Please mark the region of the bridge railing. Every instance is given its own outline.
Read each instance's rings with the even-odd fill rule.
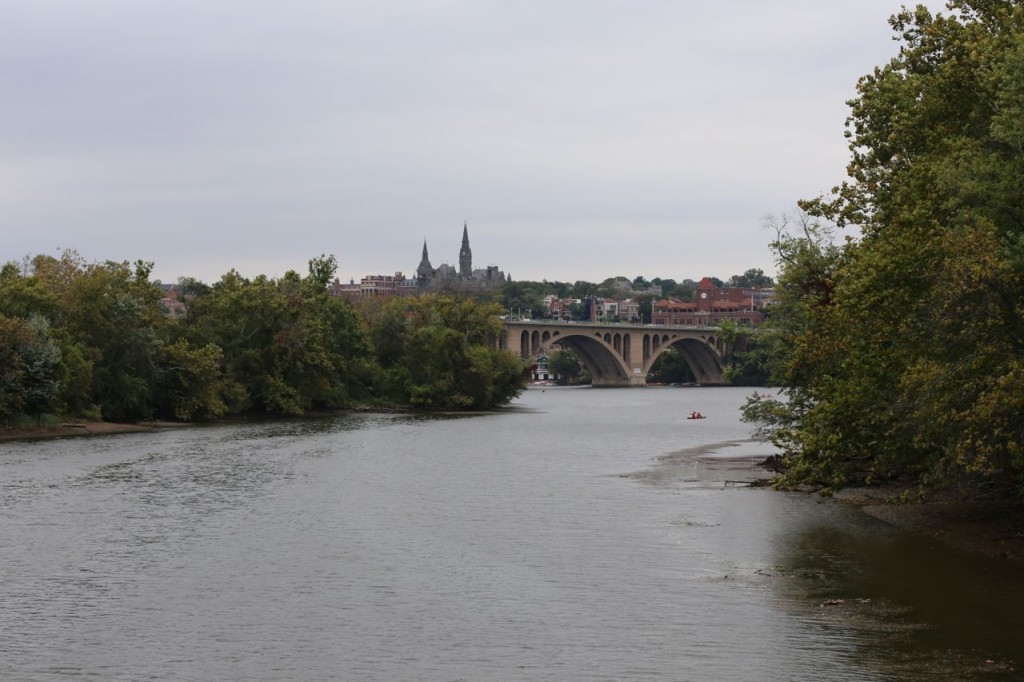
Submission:
[[[621,328],[626,327],[635,329],[670,330],[701,330],[718,331],[721,327],[698,325],[663,325],[647,323],[611,322],[596,322],[572,320],[525,319],[518,320],[503,320],[506,326],[515,325],[546,326],[567,326]]]

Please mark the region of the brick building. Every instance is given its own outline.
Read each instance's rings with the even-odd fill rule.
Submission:
[[[759,325],[764,319],[763,307],[771,298],[773,290],[744,287],[718,287],[706,276],[698,283],[694,301],[690,302],[673,299],[655,301],[652,308],[652,323],[658,325],[699,326],[715,326],[724,321],[731,321],[744,325]]]

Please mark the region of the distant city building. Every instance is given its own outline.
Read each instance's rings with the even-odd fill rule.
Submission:
[[[529,369],[530,374],[533,381],[548,381],[555,378],[550,372],[548,367],[549,357],[546,353],[541,353],[536,359]]]
[[[654,301],[652,308],[652,323],[658,325],[703,326],[715,326],[727,320],[746,325],[758,325],[764,320],[763,308],[775,292],[770,289],[760,289],[748,287],[718,287],[706,276],[697,285],[695,301],[689,302],[672,299]]]
[[[582,320],[592,322],[641,322],[639,302],[631,298],[620,300],[602,297],[596,297],[590,296],[581,301]]]
[[[407,278],[399,271],[392,275],[366,275],[357,285],[352,279],[348,285],[343,284],[336,278],[330,288],[332,294],[353,299],[380,298],[392,296],[414,295],[423,293],[445,291],[479,292],[498,289],[511,280],[511,276],[507,275],[496,266],[491,266],[481,269],[473,269],[472,254],[468,234],[468,224],[465,222],[458,259],[459,265],[458,269],[446,263],[434,268],[430,262],[426,240],[424,240],[420,262],[415,271],[415,277]]]
[[[422,291],[454,290],[461,291],[484,291],[498,289],[512,279],[495,266],[489,266],[483,269],[472,269],[472,251],[469,243],[468,224],[464,223],[464,228],[459,256],[459,270],[445,263],[434,269],[430,262],[426,240],[424,240],[420,262],[416,270],[416,285]]]
[[[181,290],[175,284],[159,284],[163,294],[160,300],[160,305],[165,315],[174,318],[181,318],[185,316],[187,310]]]
[[[578,311],[582,309],[582,300],[577,298],[560,298],[552,294],[544,297],[542,301],[548,317],[556,319],[570,320],[574,318],[574,308]]]
[[[354,300],[361,297],[361,285],[357,284],[351,278],[349,284],[342,284],[336,276],[329,288],[330,293],[335,296],[342,296],[350,300]]]

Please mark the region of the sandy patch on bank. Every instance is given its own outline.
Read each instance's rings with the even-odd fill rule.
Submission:
[[[758,483],[772,474],[760,464],[774,451],[773,447],[760,441],[750,440],[737,440],[698,445],[656,457],[654,467],[619,476],[664,485],[681,485],[685,487],[727,487],[733,485],[749,485]]]

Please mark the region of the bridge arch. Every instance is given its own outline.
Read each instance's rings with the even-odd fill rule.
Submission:
[[[519,337],[519,354],[525,359],[536,357],[556,343],[573,349],[590,370],[594,386],[641,386],[646,384],[646,377],[653,363],[670,347],[676,347],[700,384],[724,384],[721,360],[727,349],[718,337],[716,328],[696,327],[654,327],[650,325],[607,324],[543,321],[507,321],[505,339]]]
[[[675,348],[689,367],[698,383],[703,384],[716,384],[723,383],[721,358],[722,350],[718,346],[716,339],[712,336],[702,339],[698,339],[686,337],[673,339],[666,335],[655,335],[652,345],[654,349],[649,359],[645,358],[644,365],[644,375],[650,372],[657,359],[670,348]]]
[[[619,354],[612,351],[607,344],[586,334],[568,333],[559,337],[558,341],[560,345],[571,349],[579,356],[590,372],[594,386],[610,386],[629,385],[631,380],[630,369]]]

